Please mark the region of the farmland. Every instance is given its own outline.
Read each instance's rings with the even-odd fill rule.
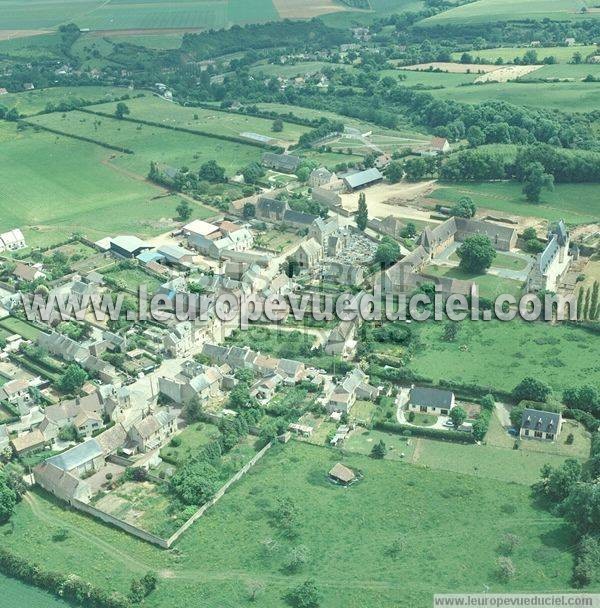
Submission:
[[[443,379],[487,385],[510,391],[526,376],[542,378],[560,393],[564,388],[587,382],[598,382],[600,378],[600,346],[594,335],[578,328],[562,325],[553,326],[543,323],[511,322],[489,321],[491,322],[462,323],[456,342],[444,342],[441,338],[442,328],[433,323],[419,326],[419,337],[424,346],[414,357],[409,367],[416,372],[431,377],[435,380]]]
[[[247,600],[251,582],[264,583],[261,606],[281,606],[281,598],[289,589],[309,577],[314,579],[328,606],[361,605],[368,602],[388,607],[400,603],[418,607],[430,605],[432,585],[439,591],[476,590],[488,583],[493,591],[536,590],[542,583],[547,591],[566,589],[573,556],[567,550],[571,535],[560,519],[533,507],[528,490],[521,485],[416,467],[393,461],[374,461],[359,455],[348,456],[343,462],[364,473],[364,480],[349,490],[330,485],[325,475],[339,457],[337,452],[298,443],[274,451],[228,493],[209,515],[193,526],[178,544],[179,556],[161,551],[74,512],[64,512],[37,494],[17,508],[12,533],[4,537],[7,547],[20,554],[33,555],[42,564],[77,573],[98,584],[109,576],[114,587],[125,592],[131,577],[152,567],[170,572],[146,603],[152,607],[170,608],[210,598],[221,605],[239,605]],[[495,582],[493,572],[497,547],[506,531],[519,535],[522,543],[513,558],[519,575],[509,585]],[[278,497],[286,496],[300,508],[299,535],[293,542],[280,535],[272,514]],[[300,573],[288,574],[280,571],[292,546],[306,545],[310,558]],[[68,539],[59,543],[49,541],[55,529],[62,526],[68,528]],[[386,549],[396,541],[411,548],[392,558]],[[467,569],[452,567],[467,548],[472,558]],[[339,579],[340,560],[331,558],[332,552],[343,558],[343,570],[353,585]],[[448,530],[447,512],[452,512],[457,525]],[[265,538],[276,541],[270,549],[265,549]],[[401,584],[397,578],[398,568],[404,573]],[[543,540],[549,536],[554,539],[551,547]],[[435,536],[436,551],[430,548]]]
[[[80,27],[98,30],[167,29],[187,28],[216,29],[234,24],[254,23],[277,19],[278,15],[271,0],[229,0],[222,2],[215,0],[203,0],[196,2],[185,0],[174,6],[162,6],[149,0],[138,3],[123,0],[116,2],[104,3],[97,0],[64,0],[58,4],[49,0],[35,0],[24,5],[14,0],[3,0],[0,4],[3,16],[2,29],[27,29],[54,28],[63,23],[76,21]]]
[[[468,52],[474,59],[478,59],[484,62],[494,63],[497,58],[501,58],[505,63],[513,61],[516,58],[522,58],[527,51],[534,51],[540,59],[551,56],[555,57],[559,64],[566,64],[571,61],[575,53],[580,53],[584,58],[595,52],[597,47],[594,45],[579,45],[575,46],[535,47],[504,47],[489,49],[475,50]],[[463,53],[454,53],[452,56],[453,60],[459,60]]]
[[[520,184],[513,182],[494,182],[492,183],[471,183],[443,185],[438,188],[430,195],[433,199],[447,203],[454,203],[463,196],[470,196],[478,207],[519,216],[535,216],[551,221],[562,219],[569,223],[576,224],[591,222],[598,218],[600,211],[600,195],[596,186],[592,184],[556,184],[554,191],[543,191],[540,204],[532,205],[526,201],[522,193],[522,188]]]
[[[500,21],[513,19],[517,14],[520,19],[541,19],[545,18],[559,21],[589,18],[591,13],[581,13],[582,4],[576,0],[529,0],[524,4],[518,0],[478,0],[478,1],[443,12],[422,22],[422,27],[459,23],[475,23]]]
[[[112,118],[100,117],[78,111],[74,111],[64,115],[57,113],[36,117],[32,120],[37,124],[71,134],[87,137],[109,144],[133,150],[134,154],[115,153],[110,155],[112,164],[141,176],[146,176],[152,161],[177,168],[184,166],[199,167],[203,162],[217,158],[230,175],[250,162],[260,159],[261,151],[258,147],[213,139],[205,136],[179,132],[159,127],[137,124]]]
[[[72,102],[76,100],[84,100],[94,102],[108,101],[119,98],[132,93],[126,89],[115,87],[93,86],[85,87],[57,87],[4,95],[0,100],[1,104],[10,109],[14,107],[23,115],[30,116],[44,110],[48,104],[58,105],[62,102]]]
[[[106,150],[90,144],[45,133],[35,133],[30,128],[15,135],[14,126],[6,123],[0,127],[0,161],[3,167],[0,189],[0,229],[7,230],[21,225],[30,245],[50,244],[62,241],[74,232],[81,232],[94,239],[121,232],[131,232],[147,236],[163,232],[171,227],[179,198],[162,196],[162,190],[142,181],[135,180],[105,164]]]
[[[131,100],[127,104],[131,111],[130,118],[151,121],[174,127],[200,130],[218,135],[238,137],[245,132],[252,132],[282,140],[287,143],[295,143],[302,134],[311,128],[284,121],[284,127],[282,132],[272,133],[272,120],[202,108],[185,107],[154,97],[144,97]],[[116,104],[102,104],[91,108],[95,111],[114,114]]]
[[[509,83],[492,83],[444,88],[432,92],[441,99],[450,99],[464,103],[475,104],[491,100],[499,100],[517,105],[583,112],[588,112],[597,108],[597,99],[600,92],[600,83],[572,83],[568,82],[546,83],[515,82]],[[530,76],[535,77],[536,71]]]

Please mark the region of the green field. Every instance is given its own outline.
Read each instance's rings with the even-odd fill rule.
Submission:
[[[260,159],[262,152],[261,148],[163,128],[138,124],[132,122],[97,116],[77,111],[64,114],[54,113],[32,118],[32,122],[68,133],[87,137],[133,150],[135,154],[128,154],[103,150],[111,159],[110,163],[139,176],[146,176],[152,161],[175,168],[186,166],[196,170],[204,161],[215,160],[226,169],[229,176],[249,163]]]
[[[298,117],[313,120],[322,118],[326,118],[336,121],[341,121],[346,125],[357,129],[364,133],[370,131],[376,136],[384,135],[392,137],[418,139],[429,141],[429,137],[418,132],[408,125],[399,127],[396,129],[386,129],[370,123],[347,117],[331,112],[290,105],[274,103],[257,103],[258,109],[279,113],[283,115],[290,113]]]
[[[560,393],[564,388],[587,383],[597,384],[600,380],[600,344],[594,336],[582,329],[562,324],[552,326],[543,322],[529,323],[515,320],[510,322],[491,321],[487,322],[465,322],[460,324],[460,330],[456,342],[443,342],[442,337],[443,327],[438,323],[419,324],[418,331],[423,347],[418,350],[409,366],[413,370],[437,381],[441,379],[491,386],[504,390],[512,390],[526,375],[542,379]]]
[[[209,132],[213,134],[239,137],[242,132],[252,132],[282,140],[291,143],[296,143],[301,135],[310,131],[310,127],[284,122],[283,132],[272,132],[273,121],[271,120],[238,114],[200,108],[186,107],[178,105],[157,97],[145,97],[128,101],[127,104],[131,111],[129,118],[157,122],[165,125]],[[116,104],[104,104],[91,108],[96,111],[114,114]]]
[[[422,0],[370,0],[369,3],[371,10],[364,10],[360,11],[352,10],[335,12],[323,15],[320,18],[328,25],[332,27],[347,28],[359,26],[369,25],[376,19],[382,16],[394,13],[399,13],[422,10],[424,4]]]
[[[560,64],[566,63],[572,59],[573,55],[577,52],[581,54],[583,58],[590,54],[594,53],[598,48],[594,45],[579,45],[570,47],[566,46],[554,47],[503,47],[490,49],[474,50],[468,52],[476,59],[479,58],[484,62],[493,63],[498,57],[502,58],[504,62],[511,62],[517,57],[522,57],[527,52],[532,50],[536,52],[540,61],[545,57],[554,56]],[[461,52],[452,53],[453,60],[459,60],[462,54]]]
[[[596,77],[600,77],[600,64],[557,64],[553,65],[546,65],[539,69],[524,76],[519,80],[528,81],[544,79],[570,79],[576,83],[576,86],[587,86],[591,83],[579,83],[579,81],[590,75]]]
[[[132,233],[144,237],[167,231],[174,225],[172,221],[179,199],[174,196],[165,198],[161,189],[123,174],[106,163],[107,150],[94,145],[45,133],[34,133],[32,129],[15,134],[15,126],[5,122],[0,128],[0,162],[3,168],[0,178],[0,229],[4,231],[17,227],[23,228],[28,245],[47,245],[65,240],[74,232],[80,232],[95,240],[102,237],[122,233]]]
[[[0,104],[10,109],[16,107],[19,113],[28,116],[43,111],[48,103],[56,104],[82,99],[88,101],[109,101],[133,93],[129,90],[121,87],[85,86],[87,87],[57,87],[30,91],[19,93],[10,93],[0,97]]]
[[[528,0],[524,3],[520,0],[479,0],[438,14],[421,22],[424,27],[459,23],[463,24],[502,21],[533,19],[570,20],[594,17],[595,12],[581,13],[580,7],[589,5],[578,0]]]
[[[521,484],[529,486],[540,478],[539,472],[543,465],[548,463],[554,466],[560,466],[567,457],[522,449],[503,448],[486,445],[466,445],[421,438],[412,440],[417,444],[415,448],[416,457],[413,462],[433,469],[459,473],[501,482]]]
[[[559,519],[533,505],[527,488],[522,485],[427,469],[393,461],[377,461],[358,455],[343,457],[336,451],[295,442],[273,450],[178,542],[176,551],[162,551],[73,511],[64,511],[36,493],[17,507],[10,533],[3,536],[3,543],[14,552],[34,558],[47,567],[78,574],[95,583],[127,592],[131,578],[153,568],[162,576],[158,589],[144,603],[151,608],[175,608],[183,605],[240,606],[247,603],[251,588],[259,583],[263,589],[257,604],[266,608],[281,608],[286,592],[311,577],[322,595],[322,607],[335,608],[346,606],[431,606],[431,592],[480,591],[485,583],[493,592],[568,591],[572,560],[569,548],[573,541],[569,528]],[[512,557],[518,573],[509,584],[499,583],[494,574],[498,546],[507,532],[518,535],[522,541]],[[287,497],[298,507],[298,536],[290,540],[282,534],[272,514],[278,497]],[[347,490],[330,484],[325,475],[338,459],[364,474],[364,479]],[[308,561],[297,573],[287,573],[283,567],[292,548],[301,545],[307,547]],[[62,542],[52,542],[51,537],[58,528],[66,528],[69,536]],[[466,552],[470,555],[469,565],[459,566]],[[389,554],[393,544],[401,548],[396,554]]]
[[[494,83],[466,86],[450,87],[432,91],[433,95],[441,99],[445,99],[472,104],[477,104],[492,100],[498,100],[517,105],[534,107],[558,109],[569,112],[590,112],[598,108],[597,100],[600,95],[600,83],[581,83],[560,82],[554,83],[509,82],[507,83]]]
[[[473,82],[478,76],[478,74],[456,73],[429,71],[403,70],[400,68],[396,70],[383,70],[379,72],[380,77],[390,76],[397,79],[401,76],[407,77],[399,82],[404,86],[421,88],[425,89],[443,87],[455,87],[464,84]]]
[[[27,585],[17,580],[6,577],[0,574],[0,590],[2,594],[3,601],[8,606],[12,606],[16,608],[23,606],[29,608],[68,608],[68,604],[41,590]]]
[[[600,216],[600,192],[596,184],[556,184],[554,191],[542,191],[541,204],[531,204],[526,201],[522,192],[522,186],[516,182],[494,182],[490,183],[466,183],[440,186],[429,197],[444,203],[454,203],[464,196],[470,196],[478,207],[520,216],[533,216],[552,221],[563,219],[568,223],[579,224],[597,221]]]
[[[63,23],[76,22],[79,27],[97,30],[160,29],[194,28],[205,29],[219,29],[235,24],[255,23],[278,19],[279,15],[275,9],[271,0],[183,0],[175,4],[166,4],[149,0],[143,0],[137,3],[130,0],[116,0],[109,2],[98,0],[31,0],[25,4],[16,0],[0,0],[1,29],[28,29],[53,28]]]

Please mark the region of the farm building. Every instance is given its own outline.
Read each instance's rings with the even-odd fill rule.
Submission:
[[[118,236],[110,240],[110,250],[117,256],[125,258],[131,258],[135,257],[145,250],[151,249],[151,245],[134,236],[128,235]]]
[[[340,463],[336,463],[329,472],[328,475],[331,480],[335,482],[345,486],[349,485],[356,480],[356,474],[349,468],[345,466]]]
[[[158,254],[164,257],[168,263],[174,264],[185,265],[192,264],[195,254],[191,251],[181,247],[169,245],[163,245],[158,250]]]
[[[343,179],[346,189],[351,192],[373,185],[383,180],[383,174],[376,168],[372,168],[358,172],[345,176]]]
[[[262,165],[273,170],[285,173],[294,173],[297,169],[301,160],[299,157],[292,155],[269,153],[265,153],[262,157]]]

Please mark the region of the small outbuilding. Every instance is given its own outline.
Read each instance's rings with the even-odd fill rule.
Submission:
[[[345,466],[340,463],[336,463],[333,467],[329,472],[329,478],[333,481],[339,484],[347,486],[353,483],[357,478],[356,474],[349,468]]]

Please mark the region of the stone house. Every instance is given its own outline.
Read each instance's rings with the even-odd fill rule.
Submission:
[[[176,419],[174,414],[165,411],[161,411],[150,415],[133,425],[129,430],[128,437],[140,452],[147,452],[162,446],[167,439],[177,430]]]

